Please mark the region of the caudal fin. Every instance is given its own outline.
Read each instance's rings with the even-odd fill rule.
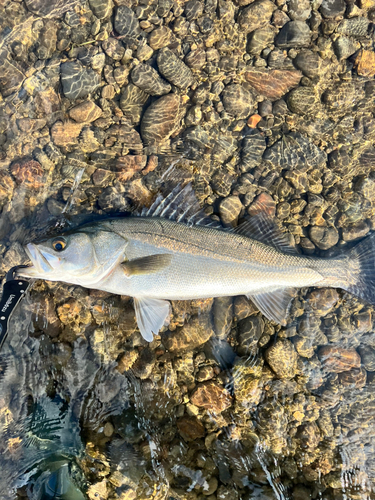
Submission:
[[[356,276],[353,276],[353,282],[350,278],[347,285],[342,287],[351,293],[370,303],[375,305],[375,232],[363,240],[352,249],[349,254],[349,266],[356,270],[355,271]]]

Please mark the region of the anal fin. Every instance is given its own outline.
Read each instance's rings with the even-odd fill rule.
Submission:
[[[144,339],[150,342],[153,342],[153,334],[157,334],[164,325],[170,313],[170,305],[169,301],[150,298],[134,298],[134,304],[137,323],[140,331]]]
[[[296,288],[281,288],[276,290],[255,294],[247,296],[256,306],[264,316],[284,326],[286,325],[286,320],[292,300],[295,297],[297,290]]]

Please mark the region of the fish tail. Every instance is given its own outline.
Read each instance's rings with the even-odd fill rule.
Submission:
[[[342,288],[371,304],[375,304],[375,232],[363,240],[350,250],[348,255],[347,282],[342,284]]]

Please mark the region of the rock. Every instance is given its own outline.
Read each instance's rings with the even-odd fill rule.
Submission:
[[[248,41],[247,52],[251,54],[259,55],[265,47],[266,47],[270,44],[272,44],[275,36],[275,31],[273,27],[267,27],[257,29],[250,33],[248,37]]]
[[[154,369],[155,364],[156,360],[155,351],[148,347],[142,350],[136,360],[132,366],[132,371],[136,377],[141,379],[145,379],[149,378]]]
[[[293,339],[293,343],[298,354],[303,357],[307,358],[311,358],[314,356],[315,352],[315,347],[314,340],[310,338],[306,338],[296,337]]]
[[[31,159],[24,159],[19,161],[12,164],[10,168],[11,173],[15,179],[17,184],[22,185],[28,188],[35,189],[39,189],[43,184],[43,170],[39,162]],[[2,177],[3,183],[6,178],[6,175]],[[11,180],[10,187],[12,184]]]
[[[124,353],[121,357],[118,362],[117,369],[121,374],[130,369],[133,365],[137,359],[139,355],[138,351],[134,349],[132,349],[132,350],[124,352]]]
[[[25,77],[17,63],[13,61],[8,60],[8,52],[4,49],[0,51],[0,84],[1,92],[4,97],[8,96],[19,89]]]
[[[144,64],[140,64],[135,66],[131,73],[131,77],[134,84],[149,94],[154,96],[168,94],[171,90],[171,85],[161,78],[155,69],[148,65]]]
[[[298,133],[291,133],[283,137],[282,141],[278,141],[272,146],[266,150],[263,156],[264,159],[271,162],[275,166],[279,166],[284,169],[293,170],[300,169],[304,171],[309,167],[312,168],[316,168],[326,164],[327,160],[327,156],[325,152],[320,149],[308,139]]]
[[[120,61],[123,57],[125,53],[125,49],[121,42],[113,37],[110,37],[102,43],[102,47],[107,56],[114,60],[115,61]]]
[[[185,416],[177,420],[177,427],[181,436],[182,436],[185,441],[193,441],[197,439],[203,438],[205,435],[205,429],[203,425],[196,417],[192,416]]]
[[[346,8],[346,4],[344,0],[323,0],[319,10],[324,18],[329,19],[333,19],[337,17],[342,16],[345,12]]]
[[[375,372],[375,349],[369,346],[364,346],[366,347],[361,347],[358,349],[360,354],[362,363],[366,370],[371,372]]]
[[[216,337],[220,339],[225,339],[229,333],[232,324],[233,314],[233,297],[219,297],[214,299],[214,303],[213,314]]]
[[[25,3],[28,10],[37,16],[44,17],[62,17],[65,12],[71,9],[75,6],[75,0],[68,0],[63,2],[60,0],[53,0],[46,2],[43,0],[26,0]]]
[[[327,250],[337,244],[339,237],[338,231],[333,227],[328,227],[314,226],[310,228],[309,235],[311,240],[319,249],[323,250]]]
[[[202,49],[197,49],[190,51],[185,57],[185,62],[190,68],[195,69],[201,69],[205,66],[206,62],[206,52]]]
[[[126,5],[118,5],[114,20],[114,25],[116,32],[125,37],[131,38],[136,36],[142,32],[139,26],[139,23],[133,11]]]
[[[283,48],[293,48],[307,46],[310,44],[311,36],[311,32],[308,26],[305,22],[301,21],[290,21],[283,26],[280,31],[276,38],[275,43],[278,47]]]
[[[276,69],[270,70],[251,69],[251,70],[246,71],[244,75],[247,82],[260,94],[272,100],[279,99],[292,88],[297,86],[302,76],[300,72],[296,70],[280,70]]]
[[[189,0],[185,5],[185,16],[186,18],[189,22],[194,20],[198,18],[198,17],[202,15],[204,6],[202,2],[198,0]]]
[[[316,114],[316,110],[320,103],[319,97],[313,87],[298,87],[290,92],[287,99],[287,103],[289,108],[292,112],[297,114],[302,115]]]
[[[314,52],[310,50],[301,50],[294,59],[293,62],[296,67],[303,72],[304,75],[310,78],[314,78],[319,76],[322,60],[316,51]]]
[[[336,39],[333,45],[336,54],[339,60],[346,59],[355,53],[360,47],[360,43],[353,40],[347,37],[341,36]]]
[[[178,328],[176,331],[167,333],[162,335],[162,341],[165,348],[172,352],[182,352],[186,350],[191,350],[207,342],[214,334],[209,316],[205,315],[202,315],[198,318],[193,318],[181,328]]]
[[[370,229],[366,222],[363,221],[348,227],[343,228],[342,235],[344,241],[354,241],[354,240],[362,238],[367,235]]]
[[[337,32],[347,36],[356,37],[366,37],[368,34],[369,24],[369,20],[365,17],[356,17],[349,19],[345,19],[342,21],[337,29]]]
[[[199,384],[190,397],[191,403],[210,412],[217,414],[222,412],[230,407],[232,403],[232,398],[227,390],[216,382],[210,382],[212,381]]]
[[[222,94],[223,96],[223,103],[224,107],[228,114],[235,116],[237,118],[246,118],[250,114],[253,107],[253,101],[251,95],[242,85],[238,84],[231,84],[226,86]]]
[[[229,196],[221,201],[219,207],[220,218],[224,224],[233,225],[235,226],[242,209],[244,208],[238,196]]]
[[[351,370],[343,372],[339,374],[339,379],[342,385],[346,387],[353,388],[360,388],[365,386],[367,378],[367,371],[363,368],[355,368]]]
[[[78,141],[78,138],[81,132],[83,124],[70,121],[65,122],[57,122],[52,126],[51,131],[52,140],[56,146],[61,146],[66,147],[75,145]]]
[[[96,483],[90,485],[87,491],[87,493],[89,500],[107,500],[108,496],[107,480],[105,479],[100,482],[96,482]]]
[[[239,321],[257,313],[259,311],[258,310],[254,304],[244,296],[239,296],[234,298],[234,314],[237,319],[237,321]]]
[[[238,323],[238,340],[239,346],[238,351],[240,355],[244,355],[255,354],[258,348],[258,342],[262,335],[264,330],[264,322],[261,316],[257,315],[258,316],[253,316],[247,317]]]
[[[100,76],[91,69],[89,68],[84,68],[79,61],[69,61],[61,64],[61,81],[65,97],[74,100],[85,97],[96,90],[100,84]]]
[[[199,382],[201,382],[213,379],[215,375],[214,371],[212,366],[203,366],[198,372],[195,378]]]
[[[354,64],[357,71],[358,75],[371,78],[375,76],[375,54],[373,51],[365,50],[361,50],[355,59]]]
[[[322,363],[324,369],[329,372],[338,373],[344,372],[352,369],[353,368],[360,368],[361,364],[361,359],[359,355],[355,349],[346,349],[336,346],[324,346],[319,349],[318,354],[319,359]]]
[[[264,152],[266,148],[266,141],[264,136],[259,130],[255,130],[243,138],[241,153],[241,167],[242,171],[246,171],[250,170],[260,163]]]
[[[94,121],[102,115],[102,109],[93,102],[91,101],[86,101],[74,107],[69,110],[69,116],[74,120],[79,123],[90,122]]]
[[[124,89],[120,99],[120,107],[124,114],[124,116],[131,120],[133,124],[137,124],[141,121],[142,108],[149,98],[149,94],[144,91],[135,85],[130,82]]]
[[[283,340],[279,339],[274,345],[266,350],[265,357],[269,365],[279,378],[286,379],[291,379],[297,374],[297,362],[298,356],[292,343],[288,340]]]
[[[119,157],[116,162],[115,169],[119,172],[118,179],[120,182],[124,183],[131,179],[134,175],[136,173],[142,170],[146,167],[147,159],[147,155],[128,155],[123,157]]]
[[[5,203],[11,199],[15,185],[14,181],[13,180],[9,174],[5,171],[4,170],[0,170],[0,206],[1,206]],[[0,219],[0,220],[4,219],[3,215]]]
[[[143,116],[141,123],[141,135],[145,145],[158,145],[171,136],[176,130],[185,111],[185,109],[182,105],[180,97],[175,94],[168,94],[158,99],[148,107]]]
[[[89,4],[92,11],[98,19],[104,19],[110,16],[112,12],[112,4],[111,0],[89,0]]]
[[[153,30],[149,35],[148,40],[148,44],[153,50],[157,50],[165,47],[170,44],[172,32],[168,27],[163,26]]]
[[[246,33],[253,31],[266,25],[270,22],[273,12],[276,8],[275,4],[269,0],[257,0],[241,11],[240,12],[237,21],[241,29]]]
[[[333,112],[345,113],[348,110],[352,108],[360,97],[358,90],[351,82],[343,82],[333,87],[328,89],[323,93],[322,97],[322,101],[327,105],[328,111]]]
[[[309,293],[307,297],[307,301],[309,306],[315,312],[318,317],[324,317],[335,309],[335,307],[339,300],[339,296],[337,290],[332,288],[320,288]]]
[[[288,15],[292,20],[305,21],[310,17],[311,13],[311,5],[310,0],[290,0],[288,7]]]
[[[171,83],[182,89],[186,89],[192,85],[194,81],[194,77],[189,67],[170,50],[165,48],[159,52],[157,58],[157,62],[159,70],[166,79]]]

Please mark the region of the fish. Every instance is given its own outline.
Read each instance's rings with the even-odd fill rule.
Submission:
[[[143,338],[150,342],[167,322],[170,314],[170,300],[184,300],[228,296],[244,295],[251,299],[265,317],[285,326],[292,299],[301,287],[331,287],[343,289],[375,305],[375,233],[367,237],[350,250],[335,257],[325,258],[304,255],[299,253],[264,210],[234,228],[226,229],[219,223],[206,215],[195,196],[191,183],[182,186],[176,186],[164,199],[160,194],[149,209],[145,208],[136,216],[106,218],[64,230],[57,235],[29,243],[25,249],[32,263],[31,267],[19,269],[19,276],[62,282],[132,297],[138,326]]]

